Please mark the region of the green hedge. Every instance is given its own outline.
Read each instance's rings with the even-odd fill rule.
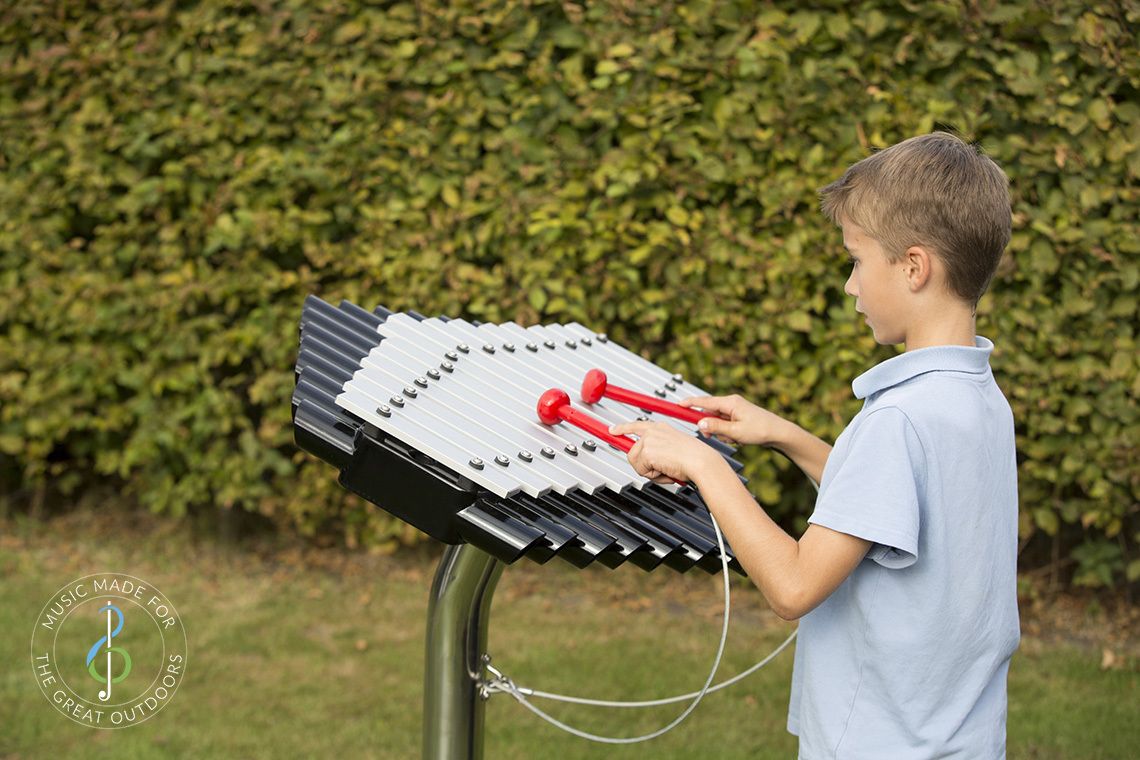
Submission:
[[[841,290],[846,276],[839,233],[818,214],[816,190],[873,149],[934,128],[950,128],[983,146],[1013,177],[1014,233],[1007,258],[979,311],[979,331],[998,342],[993,363],[1017,415],[1023,531],[1031,555],[1072,557],[1078,583],[1115,584],[1139,574],[1137,315],[1140,116],[1137,2],[824,3],[809,11],[798,3],[327,2],[264,2],[21,4],[0,11],[0,447],[22,493],[44,483],[67,494],[108,482],[156,512],[180,515],[218,506],[255,511],[307,534],[335,535],[352,545],[414,540],[412,532],[340,490],[329,468],[292,447],[289,412],[298,315],[305,294],[495,321],[582,321],[716,392],[739,391],[831,438],[857,410],[849,380],[890,351],[876,347]],[[758,498],[793,528],[811,508],[801,476],[762,450],[746,460]]]

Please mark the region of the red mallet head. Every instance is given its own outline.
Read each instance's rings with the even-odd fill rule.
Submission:
[[[581,391],[581,397],[584,403],[593,404],[600,400],[604,396],[607,386],[607,376],[601,369],[590,369],[583,380]]]
[[[546,391],[541,395],[537,404],[537,415],[542,423],[548,425],[554,425],[562,420],[559,410],[570,405],[570,399],[567,393],[560,389],[553,388]]]

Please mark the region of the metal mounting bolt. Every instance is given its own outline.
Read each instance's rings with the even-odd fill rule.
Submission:
[[[459,357],[457,353],[449,350],[449,351],[445,352],[445,358],[451,361],[458,361]]]
[[[450,361],[445,361],[440,363],[440,368],[449,373],[454,372],[454,366]]]
[[[662,388],[654,388],[654,394],[663,399],[666,395],[666,391]]]
[[[548,339],[543,342],[544,346],[549,349],[555,349],[556,345],[553,340]]]
[[[428,383],[427,378],[422,376],[414,378],[414,384],[422,388],[428,388]]]
[[[416,398],[418,394],[415,388],[409,386],[405,386],[403,390],[404,395],[410,398]]]
[[[565,340],[565,345],[569,348],[576,349],[578,345],[576,341],[572,339]]]
[[[484,469],[484,463],[479,457],[474,457],[469,461],[469,465],[475,469],[480,470]]]
[[[482,348],[483,351],[489,354],[495,353],[495,347],[490,344],[484,344]]]
[[[517,349],[513,343],[508,342],[503,344],[502,348],[508,352],[513,352]]]
[[[608,342],[608,336],[604,333],[596,335],[596,339],[601,343],[605,343]]]
[[[390,401],[391,405],[400,408],[404,407],[404,400],[399,396],[391,396]]]
[[[391,408],[385,404],[381,404],[376,408],[376,412],[382,416],[386,417],[390,417],[392,412]]]
[[[670,391],[676,391],[677,387],[675,383],[670,381],[670,382],[665,383],[665,388],[669,390]]]
[[[438,380],[442,377],[439,371],[433,368],[427,370],[426,375],[430,378],[434,380]]]
[[[530,463],[529,462],[533,461],[533,455],[530,451],[526,450],[520,450],[518,454],[520,460]]]
[[[456,346],[459,352],[466,354],[470,352],[470,347],[465,343],[461,343]]]
[[[528,342],[525,347],[528,351],[537,352],[538,348],[536,344],[532,342]]]
[[[541,454],[545,457],[552,460],[555,456],[555,451],[550,447],[543,447],[541,450]]]
[[[582,441],[582,447],[587,450],[592,452],[596,450],[597,446],[596,441],[589,439]]]
[[[678,383],[684,382],[683,381],[683,377],[680,373],[676,373],[672,375],[673,382],[674,381]]]
[[[587,346],[591,346],[592,344],[592,340],[588,337],[583,337],[580,342],[584,345]]]
[[[495,462],[501,466],[505,467],[510,464],[510,459],[506,455],[500,454],[495,457]]]
[[[576,456],[578,452],[577,447],[573,444],[567,444],[564,448],[565,452],[571,455]]]

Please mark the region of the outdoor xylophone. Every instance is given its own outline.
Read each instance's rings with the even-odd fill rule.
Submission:
[[[345,301],[336,308],[311,295],[304,305],[293,409],[297,445],[341,469],[340,484],[435,538],[449,544],[470,543],[509,563],[523,556],[543,563],[556,555],[581,567],[596,561],[613,568],[627,561],[648,570],[662,564],[683,571],[696,566],[713,573],[720,569],[716,540],[706,508],[695,489],[656,485],[635,473],[620,447],[632,445],[630,438],[613,439],[606,431],[609,425],[642,417],[663,421],[695,436],[699,411],[677,407],[688,422],[661,413],[673,405],[666,400],[704,392],[578,324],[523,327],[512,323],[496,325],[359,308]],[[536,404],[550,388],[586,392],[588,405],[563,397],[561,413],[592,428],[587,431],[556,418],[540,420]],[[714,439],[703,438],[739,470],[729,447]],[[646,388],[646,397],[627,389]]]
[[[579,324],[531,326],[477,323],[376,309],[371,312],[343,300],[337,308],[311,295],[303,306],[292,410],[297,445],[338,468],[342,486],[450,546],[437,572],[429,614],[424,727],[424,757],[479,757],[483,714],[474,687],[480,679],[490,597],[503,564],[525,557],[543,563],[556,555],[582,568],[595,562],[614,568],[627,561],[641,568],[718,571],[722,563],[711,518],[697,491],[683,484],[659,485],[637,475],[625,457],[633,439],[608,434],[610,424],[652,418],[696,436],[700,411],[675,406],[676,399],[705,392]],[[701,437],[739,471],[732,448],[717,440]],[[744,572],[728,549],[729,567]]]

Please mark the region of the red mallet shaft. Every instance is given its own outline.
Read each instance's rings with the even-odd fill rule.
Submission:
[[[570,406],[570,396],[565,392],[553,387],[538,397],[538,419],[545,425],[555,425],[561,422],[566,422],[575,425],[628,453],[637,441],[622,435],[613,435],[610,431],[610,426],[591,416]],[[690,485],[684,481],[673,480],[678,485]]]
[[[537,413],[541,422],[547,425],[554,425],[561,421],[565,421],[583,429],[592,435],[628,453],[635,443],[633,439],[623,436],[616,436],[609,433],[609,426],[588,414],[572,407],[568,394],[561,390],[554,388],[543,393],[537,404]]]
[[[608,384],[606,375],[601,369],[591,369],[585,376],[581,390],[581,397],[584,403],[592,404],[604,397],[620,402],[629,404],[648,411],[660,413],[693,423],[707,417],[716,417],[716,415],[690,408],[671,402],[617,386]]]
[[[631,450],[636,441],[624,436],[616,436],[609,433],[608,425],[581,411],[572,408],[568,394],[561,390],[554,388],[543,393],[537,404],[538,417],[543,424],[552,425],[564,420],[581,428],[627,453]],[[685,481],[673,480],[681,486],[687,485]]]

